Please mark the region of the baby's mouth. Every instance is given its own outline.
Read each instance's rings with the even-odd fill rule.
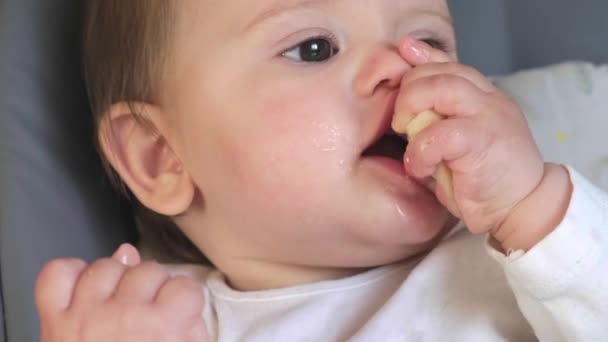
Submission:
[[[385,157],[402,162],[408,143],[406,139],[398,135],[389,128],[387,132],[381,136],[364,151],[362,155],[364,157]]]

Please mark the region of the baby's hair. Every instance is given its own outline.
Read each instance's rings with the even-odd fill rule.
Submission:
[[[83,51],[85,82],[97,133],[105,114],[115,103],[126,102],[141,122],[145,124],[145,113],[141,113],[134,104],[140,102],[155,104],[158,98],[163,81],[165,66],[169,56],[172,31],[175,25],[176,10],[175,6],[177,1],[169,0],[87,0],[85,12]],[[124,186],[107,162],[102,153],[99,153],[112,181],[133,204],[140,240],[153,250],[157,259],[167,259],[173,261],[199,263],[205,262],[205,258],[176,225],[172,219],[151,211],[140,204]]]

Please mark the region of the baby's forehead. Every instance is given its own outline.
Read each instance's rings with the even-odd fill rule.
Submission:
[[[346,12],[351,9],[364,9],[372,6],[385,9],[382,13],[389,15],[397,13],[408,13],[440,16],[451,22],[449,7],[446,0],[257,0],[253,1],[231,0],[182,0],[176,2],[181,9],[182,14],[189,16],[196,15],[198,24],[202,20],[227,25],[229,20],[234,24],[249,26],[258,21],[294,11],[306,9],[316,9],[323,10],[327,14],[337,13],[337,11]]]
[[[371,3],[380,6],[396,10],[401,9],[423,10],[429,12],[435,12],[447,15],[449,11],[446,0],[259,0],[251,3],[262,14],[270,15],[290,10],[306,8],[323,8],[327,9],[336,8],[342,6],[366,8]],[[236,0],[227,0],[231,2]]]

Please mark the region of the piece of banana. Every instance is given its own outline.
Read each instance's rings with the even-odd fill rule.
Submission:
[[[419,133],[431,125],[445,118],[433,111],[429,110],[421,113],[414,117],[415,118],[408,122],[399,119],[398,115],[393,119],[392,126],[393,130],[397,133],[406,135],[411,142]],[[452,174],[448,167],[443,163],[441,163],[434,174],[433,177],[437,183],[437,186],[442,187],[449,200],[453,200],[454,195],[453,191]]]

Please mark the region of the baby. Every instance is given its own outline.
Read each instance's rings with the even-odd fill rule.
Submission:
[[[100,341],[465,341],[605,341],[608,318],[608,198],[571,169],[543,161],[519,107],[479,72],[457,62],[454,32],[446,0],[269,0],[243,1],[89,0],[85,33],[86,76],[102,156],[136,203],[142,237],[177,253],[183,265],[207,258],[212,266],[166,268],[155,262],[141,262],[137,250],[125,244],[111,257],[89,265],[77,260],[55,260],[42,269],[36,292],[43,342]],[[407,142],[391,130],[392,121],[408,122],[429,109],[444,117]],[[444,164],[452,175],[452,189],[437,185],[432,175]]]

